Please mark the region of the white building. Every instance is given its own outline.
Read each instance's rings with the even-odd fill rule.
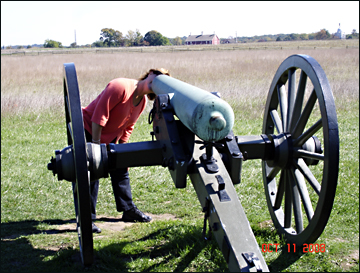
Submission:
[[[346,37],[345,32],[341,30],[340,26],[340,22],[339,25],[339,27],[336,33],[335,32],[335,36],[339,38],[340,39],[346,39]]]

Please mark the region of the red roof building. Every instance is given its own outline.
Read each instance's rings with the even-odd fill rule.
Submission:
[[[215,34],[209,35],[204,35],[200,34],[202,35],[189,35],[185,41],[185,45],[189,45],[206,44],[211,44],[216,45],[220,44],[220,39]]]

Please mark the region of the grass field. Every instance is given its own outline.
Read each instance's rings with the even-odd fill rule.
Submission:
[[[241,184],[235,187],[260,247],[264,243],[281,243],[277,253],[264,253],[264,257],[271,271],[293,272],[298,271],[359,271],[359,49],[327,49],[299,50],[213,51],[162,53],[79,54],[36,56],[1,56],[1,271],[27,272],[124,271],[228,271],[226,263],[215,240],[205,242],[202,237],[203,214],[190,180],[186,189],[176,189],[167,170],[162,167],[144,167],[131,169],[130,173],[134,202],[142,210],[152,215],[155,221],[145,224],[125,224],[118,220],[122,217],[116,212],[110,180],[101,178],[97,209],[98,217],[97,225],[104,231],[94,235],[95,263],[89,268],[83,268],[79,260],[79,247],[75,229],[71,184],[65,181],[58,181],[46,167],[55,150],[67,147],[62,89],[63,63],[74,62],[77,70],[82,105],[86,105],[96,97],[111,79],[118,77],[136,78],[151,67],[163,67],[168,69],[174,77],[211,92],[218,91],[233,107],[236,121],[233,130],[236,135],[260,135],[261,131],[264,107],[270,84],[279,65],[287,57],[293,54],[306,54],[315,58],[323,68],[329,80],[334,95],[339,125],[340,139],[340,164],[338,184],[333,210],[326,228],[316,243],[326,245],[326,253],[288,253],[285,242],[277,235],[272,225],[266,203],[263,186],[260,160],[248,161],[243,163]],[[151,107],[149,105],[135,127],[131,142],[150,140],[151,126],[147,124],[147,116]]]

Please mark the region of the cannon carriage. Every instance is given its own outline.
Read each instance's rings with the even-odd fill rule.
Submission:
[[[149,122],[152,126],[152,141],[111,145],[86,143],[85,139],[78,84],[74,63],[64,64],[64,99],[68,146],[62,150],[57,150],[48,167],[59,179],[74,182],[75,207],[81,257],[84,265],[93,264],[93,241],[91,225],[89,186],[92,180],[108,176],[109,170],[116,168],[159,165],[168,168],[176,188],[184,188],[189,177],[197,194],[204,217],[204,235],[208,225],[224,256],[230,271],[269,271],[234,187],[241,182],[241,169],[246,166],[246,160],[258,159],[262,161],[263,182],[267,205],[275,228],[288,242],[298,245],[315,242],[324,230],[331,212],[336,190],[339,160],[339,138],[335,104],[329,83],[320,65],[311,57],[304,55],[294,55],[287,58],[279,67],[271,84],[265,107],[262,134],[255,136],[238,136],[233,132],[234,114],[230,106],[215,93],[211,93],[165,75],[157,76],[153,82],[152,89],[157,96],[149,116]]]

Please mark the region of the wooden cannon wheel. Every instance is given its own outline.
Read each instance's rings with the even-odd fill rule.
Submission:
[[[271,138],[277,146],[275,150],[275,160],[262,160],[262,171],[267,203],[274,225],[280,234],[284,234],[286,240],[299,246],[305,243],[312,243],[317,240],[327,224],[334,201],[337,183],[339,160],[339,145],[338,126],[335,105],[331,89],[325,73],[317,61],[307,55],[294,55],[287,58],[279,67],[272,82],[266,102],[262,132]]]
[[[86,145],[83,122],[79,91],[75,66],[73,63],[64,63],[64,98],[66,122],[68,145],[73,145],[73,153],[74,157],[76,181],[73,182],[74,202],[76,215],[77,229],[79,239],[80,251],[82,262],[85,266],[93,263],[93,247],[92,224],[90,204],[90,182],[87,164],[87,158]]]

